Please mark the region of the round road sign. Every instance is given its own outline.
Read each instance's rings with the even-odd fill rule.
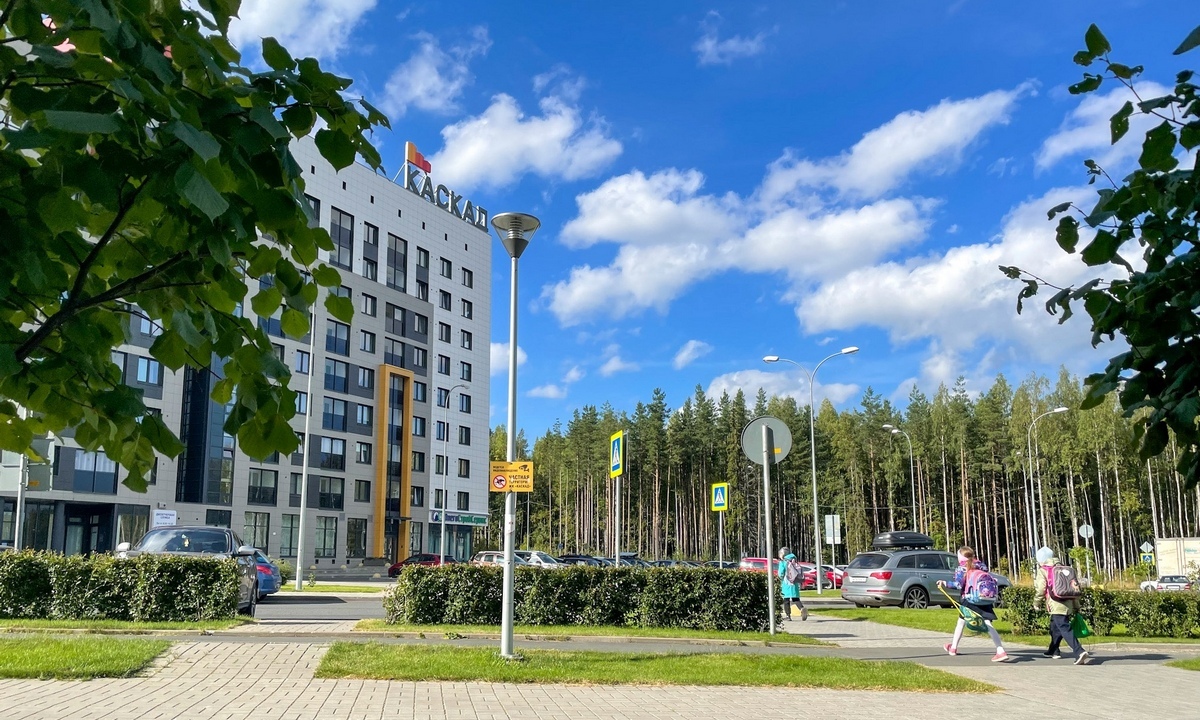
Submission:
[[[750,421],[744,429],[741,436],[741,446],[744,452],[750,460],[757,464],[763,464],[763,453],[764,449],[762,429],[764,425],[771,430],[773,442],[772,464],[776,464],[783,460],[790,451],[792,440],[790,430],[782,420],[769,416],[761,416]]]
[[[1094,528],[1088,524],[1084,524],[1078,528],[1078,532],[1081,537],[1085,539],[1089,539],[1094,536]]]
[[[509,483],[505,475],[496,475],[491,480],[493,488],[497,491],[504,491]]]

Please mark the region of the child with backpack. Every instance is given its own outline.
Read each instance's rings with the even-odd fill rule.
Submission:
[[[1062,657],[1059,651],[1061,642],[1065,640],[1075,653],[1075,665],[1085,665],[1091,656],[1082,646],[1072,630],[1071,617],[1079,612],[1082,589],[1074,570],[1069,566],[1061,564],[1049,547],[1043,547],[1035,553],[1038,566],[1035,584],[1034,607],[1039,610],[1044,605],[1050,615],[1050,644],[1043,657],[1058,659]]]
[[[794,603],[799,609],[801,621],[806,621],[808,616],[808,610],[800,600],[800,587],[803,582],[804,569],[789,548],[784,547],[779,550],[780,559],[777,569],[777,573],[781,580],[781,592],[785,617],[791,621],[791,607]]]
[[[998,585],[985,564],[977,559],[973,549],[963,546],[958,551],[959,565],[953,580],[949,583],[938,581],[938,586],[961,589],[960,605],[980,616],[995,646],[996,652],[992,659],[993,662],[1004,662],[1010,660],[1001,639],[992,623],[997,617],[993,608],[998,599]],[[958,647],[967,624],[966,618],[960,614],[951,642],[943,646],[950,656],[958,655]]]

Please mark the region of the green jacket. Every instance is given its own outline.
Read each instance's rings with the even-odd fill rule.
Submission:
[[[1035,609],[1041,609],[1044,604],[1050,615],[1072,615],[1079,612],[1079,601],[1075,599],[1060,601],[1050,598],[1047,593],[1048,575],[1046,567],[1039,565],[1036,573],[1034,604]],[[1052,557],[1046,565],[1051,566],[1058,564],[1058,559]]]

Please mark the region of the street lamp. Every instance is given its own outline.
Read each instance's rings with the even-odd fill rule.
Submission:
[[[446,553],[446,516],[448,508],[448,494],[447,485],[450,466],[447,447],[450,428],[448,419],[452,394],[457,388],[470,389],[466,383],[458,383],[450,388],[447,393],[444,416],[443,455],[444,460],[442,486],[441,531],[439,561],[439,565],[444,565]]]
[[[305,573],[303,563],[305,558],[308,527],[308,479],[311,438],[310,431],[314,400],[312,390],[316,362],[315,349],[315,339],[316,333],[315,312],[310,317],[310,337],[308,351],[308,375],[306,389],[303,447],[302,452],[301,492],[297,543],[296,548],[296,572],[294,589],[302,592]],[[376,548],[382,554],[382,548]]]
[[[1060,406],[1036,416],[1030,424],[1027,434],[1027,452],[1029,463],[1029,474],[1031,490],[1034,479],[1033,466],[1032,437],[1033,431],[1038,421],[1047,416],[1067,412],[1068,408],[1064,406]],[[1036,553],[1037,548],[1044,544],[1046,531],[1045,524],[1044,507],[1040,507],[1040,529],[1036,524],[1034,529],[1035,535],[1033,549]],[[1040,500],[1039,504],[1044,506],[1044,497],[1039,473],[1037,480],[1037,493]],[[1036,535],[1039,528],[1041,532],[1040,538]]]
[[[817,370],[828,360],[841,355],[848,355],[858,352],[859,348],[855,346],[850,346],[821,360],[810,374],[803,366],[794,361],[774,355],[765,356],[762,360],[766,363],[787,362],[803,370],[809,380],[810,394],[810,449],[812,473],[813,515],[813,525],[815,546],[814,550],[817,573],[816,582],[816,588],[818,595],[822,594],[822,555],[818,505],[816,463],[815,434],[815,400],[814,383]],[[769,527],[768,533],[772,531]]]
[[[913,529],[917,531],[917,514],[915,484],[915,476],[911,438],[907,432],[890,424],[883,424],[882,428],[890,431],[891,435],[902,434],[908,443],[910,460],[910,490],[912,498],[912,505]]]
[[[510,292],[507,439],[506,461],[511,462],[516,460],[516,406],[518,261],[533,235],[540,226],[540,221],[534,216],[522,213],[502,213],[492,218],[492,224],[511,259]],[[504,544],[501,656],[508,659],[515,658],[513,650],[514,568],[515,496],[510,490],[505,497],[505,515],[503,532]]]

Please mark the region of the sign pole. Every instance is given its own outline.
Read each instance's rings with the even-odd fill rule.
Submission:
[[[723,557],[723,528],[724,524],[723,522],[724,512],[718,512],[719,524],[719,532],[718,555],[718,566],[721,570],[724,568]]]
[[[763,470],[766,540],[766,568],[768,599],[769,625],[769,634],[775,635],[775,600],[774,596],[775,582],[775,561],[772,540],[772,523],[770,493],[770,467],[772,463],[773,449],[773,435],[769,426],[763,423],[762,428],[763,454]]]
[[[622,501],[621,492],[621,482],[624,471],[624,463],[626,454],[624,430],[620,430],[610,436],[610,479],[615,479],[615,513],[613,526],[614,534],[614,560],[616,568],[621,566],[621,543],[622,539],[621,514]]]

